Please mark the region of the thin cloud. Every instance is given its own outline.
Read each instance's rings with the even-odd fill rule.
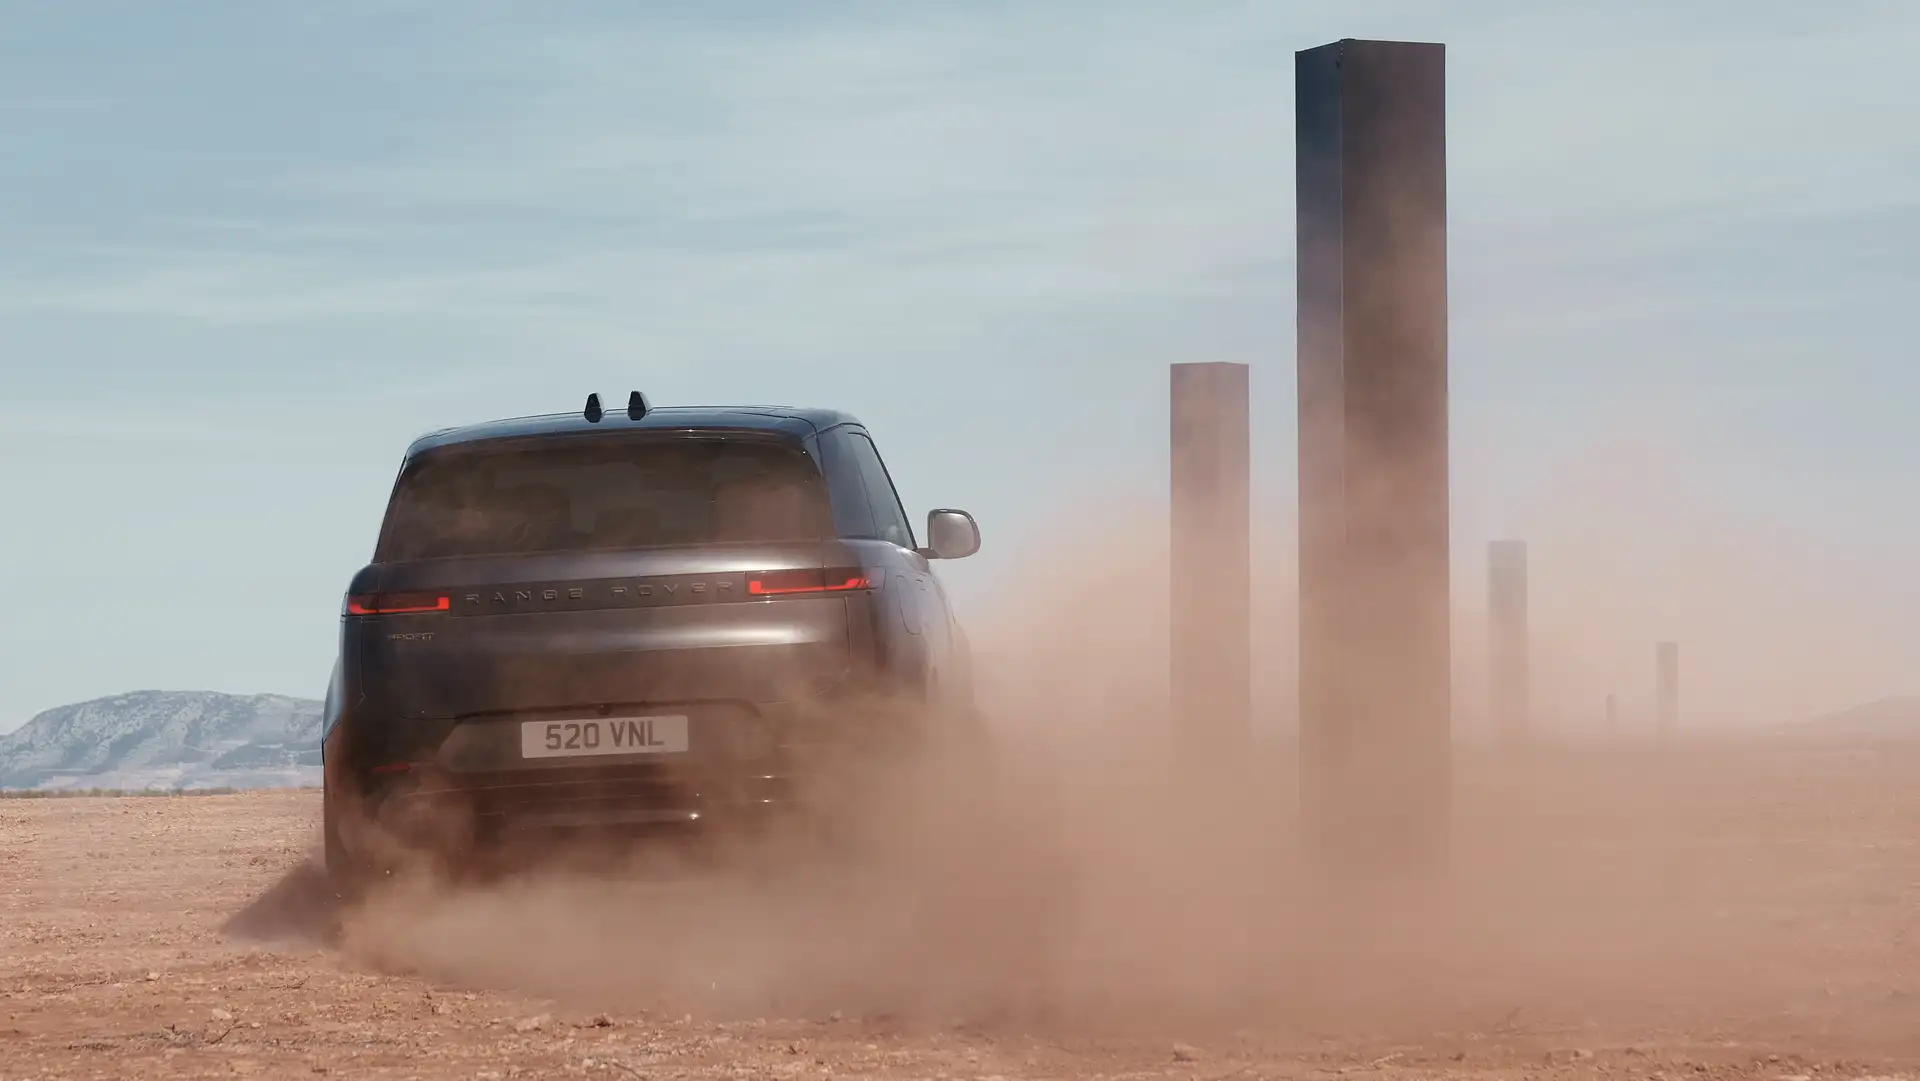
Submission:
[[[0,305],[16,311],[88,312],[233,325],[383,317],[566,320],[574,326],[642,316],[706,326],[740,309],[739,293],[792,297],[794,308],[859,308],[834,293],[859,293],[896,307],[944,296],[989,318],[1035,304],[1127,303],[1144,294],[1216,295],[1250,279],[1270,287],[1272,267],[1291,250],[1290,44],[1311,43],[1307,23],[1330,13],[1241,6],[1216,19],[1157,19],[1143,10],[1023,12],[990,19],[894,10],[890,17],[750,24],[641,20],[602,25],[502,23],[435,67],[441,76],[511,85],[484,123],[417,131],[397,154],[309,163],[253,180],[287,212],[276,229],[231,228],[252,250],[230,251],[233,235],[99,261],[61,275],[12,275],[0,288]],[[1798,154],[1818,106],[1768,83],[1769,66],[1798,63],[1791,41],[1754,20],[1648,38],[1644,21],[1588,23],[1571,8],[1469,7],[1479,38],[1453,46],[1455,215],[1464,231],[1578,216],[1596,227],[1561,230],[1545,260],[1590,258],[1614,242],[1605,219],[1673,210],[1660,226],[1684,237],[1691,214],[1803,204],[1802,189],[1855,204],[1889,199],[1887,180],[1904,176],[1916,139],[1877,139],[1878,155],[1844,122],[1821,127],[1854,154]],[[1841,21],[1821,41],[1828,55],[1871,57],[1911,37],[1914,19],[1869,29]],[[1884,65],[1853,64],[1844,79],[1859,102],[1885,101],[1901,76]],[[1569,26],[1584,28],[1580,50],[1564,47]],[[1395,16],[1446,28],[1408,6]],[[1726,160],[1729,143],[1762,161]],[[1794,131],[1793,148],[1768,133]]]

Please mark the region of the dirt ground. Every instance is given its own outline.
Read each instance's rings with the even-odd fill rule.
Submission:
[[[477,896],[401,893],[366,911],[332,912],[309,861],[319,832],[316,793],[1,801],[0,1078],[306,1076],[453,1078],[580,1076],[680,1078],[1174,1079],[1526,1077],[1848,1079],[1920,1074],[1920,750],[1717,749],[1557,752],[1518,770],[1462,765],[1451,916],[1407,936],[1351,912],[1342,933],[1277,926],[1296,918],[1261,890],[1221,908],[1220,860],[1145,836],[1107,861],[1082,859],[1071,902],[1050,908],[1060,854],[1034,848],[1025,864],[955,864],[964,874],[916,877],[911,891],[811,892],[770,880],[702,894],[682,885],[585,878],[502,887]],[[887,924],[888,915],[936,896],[960,899],[952,911],[912,924]]]

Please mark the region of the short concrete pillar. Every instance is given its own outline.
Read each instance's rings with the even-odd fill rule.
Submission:
[[[1176,744],[1197,760],[1211,764],[1238,761],[1249,747],[1251,706],[1251,654],[1249,372],[1244,364],[1197,363],[1171,365],[1170,499],[1171,519],[1170,614],[1171,692]]]
[[[1680,675],[1678,642],[1657,643],[1655,663],[1656,727],[1659,738],[1663,741],[1671,740],[1677,733],[1679,714]]]
[[[1531,724],[1527,549],[1524,540],[1491,541],[1488,552],[1489,690],[1490,713],[1501,744],[1510,747],[1523,746],[1529,737]]]

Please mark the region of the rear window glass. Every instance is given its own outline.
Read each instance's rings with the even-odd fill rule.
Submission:
[[[515,446],[459,448],[424,457],[405,471],[396,488],[378,558],[390,562],[469,556],[489,556],[717,543],[803,541],[829,537],[831,519],[823,481],[811,458],[799,447],[770,440],[734,438],[638,438],[561,440]]]

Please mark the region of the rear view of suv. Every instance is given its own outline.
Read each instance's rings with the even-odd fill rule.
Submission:
[[[916,537],[870,434],[856,419],[833,411],[777,408],[652,408],[635,392],[624,413],[604,412],[596,396],[578,413],[510,420],[433,433],[408,449],[370,563],[352,578],[324,715],[325,846],[330,871],[352,875],[367,866],[369,838],[409,834],[464,846],[512,834],[708,824],[780,809],[802,798],[807,771],[839,750],[972,722],[967,645],[929,560],[968,557],[980,547],[977,525],[964,511],[933,510],[924,546]]]

